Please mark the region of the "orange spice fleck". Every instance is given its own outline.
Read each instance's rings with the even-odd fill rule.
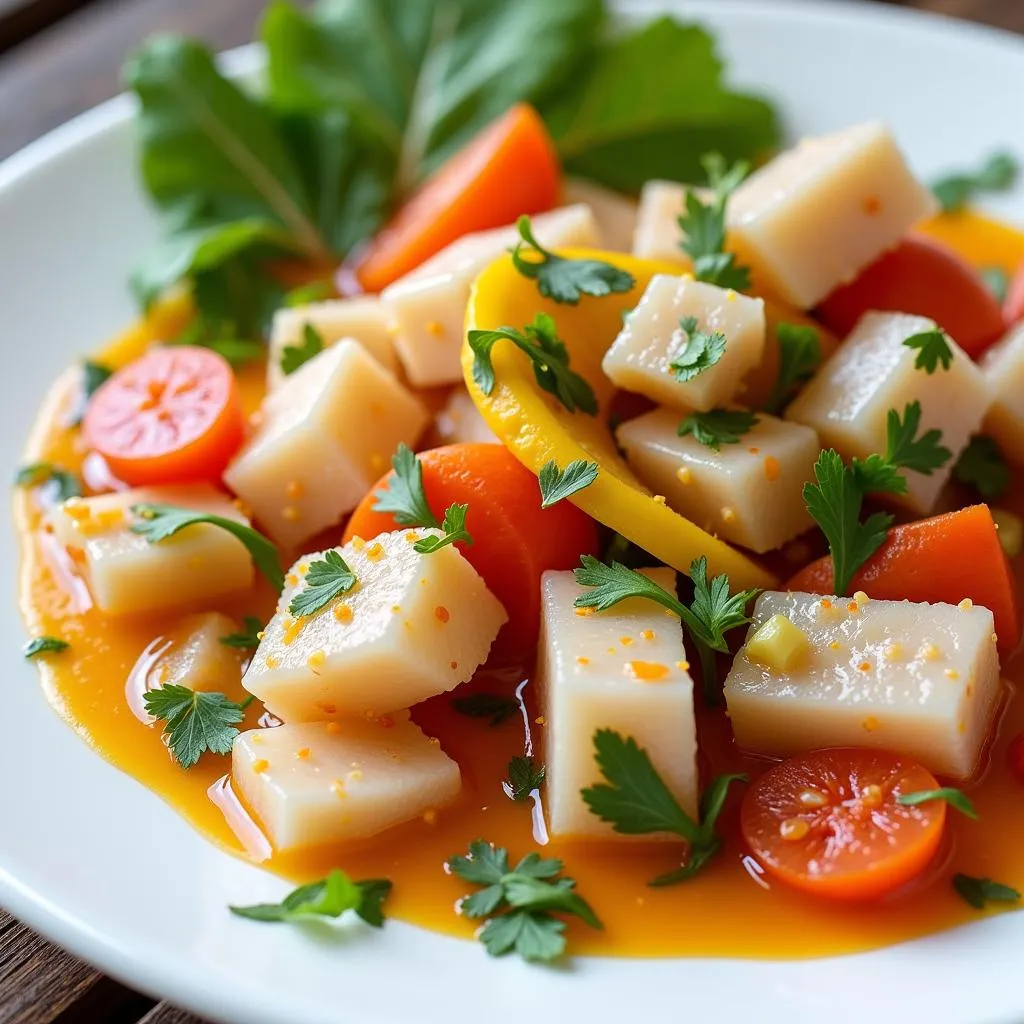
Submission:
[[[287,483],[285,489],[285,495],[290,499],[298,499],[303,495],[304,489],[302,483],[296,480],[292,480]]]
[[[585,666],[590,664],[590,658],[585,656],[577,656],[575,660],[577,664],[581,666]]]
[[[449,610],[444,606],[440,605],[435,608],[434,612],[435,616],[441,623],[445,624],[449,622],[451,617]]]
[[[637,680],[644,682],[659,682],[665,680],[670,674],[670,668],[662,663],[634,660],[627,663],[626,668],[627,673]]]
[[[254,761],[252,766],[255,773],[264,773],[269,767],[269,762],[265,759],[260,758]]]
[[[872,732],[877,730],[880,726],[879,720],[874,716],[869,716],[863,720],[862,725],[865,731]]]
[[[338,603],[333,610],[333,614],[336,620],[340,623],[346,624],[352,622],[354,615],[352,608],[346,604],[342,603]]]
[[[779,478],[781,471],[781,466],[779,461],[775,456],[767,455],[764,460],[764,471],[766,479],[773,482]]]
[[[327,733],[334,735],[340,734],[342,728],[340,723],[333,721],[326,723],[325,729]]]
[[[650,629],[646,629],[641,631],[641,637],[646,640],[654,640],[656,635],[654,631]]]
[[[311,750],[307,747],[303,747],[295,752],[295,757],[300,760],[305,760],[309,758],[311,754]]]
[[[379,542],[370,546],[366,551],[366,557],[373,561],[377,561],[385,557],[385,550]]]
[[[864,198],[862,206],[863,212],[869,216],[876,216],[881,212],[882,204],[880,199],[876,194],[872,194]]]
[[[289,505],[281,508],[281,517],[288,522],[296,522],[300,517],[298,508],[293,505]]]

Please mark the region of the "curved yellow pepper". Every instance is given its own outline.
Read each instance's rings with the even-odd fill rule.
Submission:
[[[588,380],[599,403],[599,416],[569,412],[556,398],[538,387],[530,361],[511,343],[498,342],[491,353],[496,382],[491,395],[485,396],[472,380],[473,353],[465,341],[462,352],[463,371],[469,392],[487,424],[519,460],[535,474],[551,459],[561,468],[577,458],[597,462],[600,472],[595,482],[569,499],[588,514],[678,570],[686,572],[695,558],[707,556],[710,574],[728,574],[734,588],[771,587],[777,581],[764,567],[671,510],[640,483],[619,453],[607,423],[608,407],[615,389],[600,369],[602,358],[622,326],[622,313],[636,305],[653,274],[681,272],[677,263],[638,259],[621,253],[566,251],[565,256],[602,259],[631,273],[637,282],[632,292],[597,298],[584,296],[577,306],[557,304],[540,296],[536,283],[516,271],[509,256],[498,257],[475,281],[467,311],[467,329],[523,328],[540,310],[552,316],[569,353],[571,369]]]

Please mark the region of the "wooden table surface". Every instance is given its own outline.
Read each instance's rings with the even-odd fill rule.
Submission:
[[[78,113],[118,93],[119,66],[128,50],[149,31],[175,29],[199,36],[219,50],[249,41],[266,0],[0,0],[0,159]],[[0,1024],[203,1024],[196,1017],[127,989],[42,939],[0,910]],[[1024,0],[888,0],[910,6],[962,17],[1024,33]]]

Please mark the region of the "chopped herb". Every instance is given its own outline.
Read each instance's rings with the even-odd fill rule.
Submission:
[[[62,653],[70,647],[69,643],[61,639],[51,636],[46,635],[34,638],[23,647],[23,654],[26,659],[30,659],[44,653]]]
[[[693,820],[682,808],[653,765],[646,751],[631,737],[625,737],[610,729],[598,729],[593,738],[597,764],[606,782],[583,789],[581,795],[591,812],[623,835],[642,835],[667,832],[680,836],[688,845],[687,858],[682,867],[652,880],[651,886],[664,886],[684,881],[697,873],[711,860],[722,845],[715,828],[732,782],[747,782],[746,775],[722,775],[715,778],[700,797],[700,822]]]
[[[590,415],[596,415],[599,406],[589,382],[570,369],[568,352],[564,343],[557,336],[553,319],[546,314],[538,313],[532,322],[520,331],[508,326],[493,330],[470,330],[466,338],[474,356],[472,374],[475,383],[486,396],[492,394],[496,383],[491,355],[494,345],[501,340],[511,341],[532,361],[537,384],[544,390],[556,396],[570,413],[578,409]]]
[[[977,909],[984,909],[989,902],[1005,903],[1018,902],[1021,898],[1021,893],[1015,889],[1006,885],[987,878],[977,878],[959,873],[954,876],[952,883],[954,889],[968,904]]]
[[[548,508],[575,493],[591,485],[598,478],[599,468],[596,463],[578,459],[569,462],[564,470],[559,470],[557,464],[552,460],[541,467],[538,477],[542,500],[541,507]]]
[[[907,468],[928,476],[952,459],[952,452],[940,444],[942,432],[933,428],[917,438],[922,412],[920,401],[907,403],[902,420],[895,408],[887,412],[887,444],[885,455],[872,454],[864,460],[853,459],[852,466],[858,484],[864,493],[882,493],[903,494],[907,493],[907,480],[899,470]]]
[[[935,373],[940,362],[944,371],[949,369],[953,359],[953,351],[950,346],[950,340],[948,336],[941,328],[936,327],[929,330],[917,333],[904,340],[903,345],[909,348],[918,350],[914,364],[916,369],[923,369],[929,374]]]
[[[413,451],[402,442],[391,460],[393,471],[384,488],[375,492],[376,501],[372,511],[392,514],[396,522],[401,526],[441,529],[441,525],[429,506],[424,490],[422,465]]]
[[[819,331],[811,326],[786,323],[779,323],[776,328],[776,337],[779,354],[779,367],[775,383],[764,407],[768,413],[779,414],[791,398],[796,388],[810,378],[820,363],[822,357]]]
[[[313,615],[323,609],[335,599],[351,590],[357,584],[357,578],[338,551],[333,549],[326,552],[324,558],[311,562],[303,579],[301,589],[294,593],[289,606],[289,611],[293,616],[302,617]]]
[[[324,351],[325,346],[322,336],[312,324],[307,322],[303,326],[303,338],[301,344],[297,346],[288,345],[283,348],[280,359],[280,365],[282,372],[286,375],[290,375],[306,363]]]
[[[937,789],[900,794],[897,802],[904,806],[916,806],[923,803],[934,801],[944,801],[969,818],[977,820],[978,814],[971,800],[961,790],[951,787],[943,787]]]
[[[451,703],[452,707],[458,712],[469,717],[489,718],[491,727],[497,727],[519,712],[520,704],[514,699],[488,693],[480,693],[465,697],[452,698]]]
[[[52,490],[55,498],[61,502],[82,495],[82,486],[78,477],[73,473],[50,462],[42,461],[23,466],[18,471],[15,478],[15,485],[22,487],[39,487],[45,485]]]
[[[703,412],[694,413],[683,420],[678,429],[679,436],[693,435],[698,442],[715,451],[720,450],[721,445],[741,442],[741,437],[759,423],[758,416],[745,410],[719,408]]]
[[[503,784],[504,792],[513,800],[519,802],[528,800],[533,792],[539,789],[545,778],[546,770],[544,766],[535,767],[534,758],[530,756],[516,756],[511,759],[508,766],[508,778]]]
[[[250,696],[240,703],[228,699],[223,693],[194,690],[183,685],[169,684],[146,692],[144,700],[146,711],[155,718],[164,722],[164,733],[167,737],[169,750],[181,767],[188,769],[197,763],[205,752],[223,755],[230,753],[238,730],[235,726],[243,721],[245,709],[254,698]]]
[[[1010,278],[1008,274],[1002,267],[994,265],[982,268],[980,272],[984,282],[1000,305],[1005,302],[1009,288]]]
[[[512,259],[515,267],[523,276],[536,281],[540,295],[559,303],[576,305],[583,294],[595,297],[630,291],[635,285],[635,279],[628,273],[607,262],[594,259],[572,259],[560,256],[542,246],[536,239],[528,215],[518,217],[517,226],[521,239],[512,250]],[[523,244],[532,247],[530,258],[523,258]]]
[[[441,527],[443,533],[442,537],[428,536],[415,542],[413,548],[417,553],[426,554],[433,553],[451,544],[462,542],[471,546],[474,542],[472,535],[466,530],[466,522],[469,505],[454,503],[446,509]]]
[[[449,867],[454,875],[481,888],[461,900],[461,912],[470,919],[488,919],[478,937],[492,957],[514,952],[529,962],[548,961],[559,957],[565,950],[565,923],[553,914],[576,916],[594,929],[603,927],[589,905],[575,891],[575,880],[559,876],[565,866],[559,859],[541,859],[535,851],[527,855],[511,870],[506,849],[496,847],[480,839],[470,843],[468,856],[454,856],[449,859]]]
[[[1002,192],[1010,190],[1015,184],[1020,169],[1016,158],[1006,152],[995,152],[977,170],[955,173],[942,178],[933,183],[932,190],[938,200],[943,211],[948,212],[959,210],[978,194],[989,192]]]
[[[376,879],[354,882],[341,870],[335,868],[322,880],[301,886],[289,893],[280,904],[260,904],[249,906],[229,906],[231,912],[241,917],[262,922],[290,922],[321,918],[338,918],[347,911],[353,911],[365,922],[375,927],[381,927],[384,920],[382,905],[392,888],[390,880]]]
[[[317,280],[306,284],[298,286],[286,292],[282,298],[282,306],[286,308],[297,308],[331,299],[336,293],[334,287],[329,281]]]
[[[1011,470],[997,442],[988,435],[977,435],[972,437],[966,448],[962,451],[954,467],[954,475],[960,483],[973,488],[985,499],[998,499],[1007,491],[1011,480]]]
[[[720,361],[725,352],[727,340],[721,331],[704,332],[698,330],[698,321],[696,317],[680,318],[680,328],[686,339],[683,347],[670,364],[670,368],[679,382],[687,382],[692,380]]]
[[[132,506],[132,511],[139,519],[131,528],[132,532],[142,535],[148,541],[154,544],[163,541],[189,526],[201,524],[210,524],[225,530],[241,541],[249,552],[255,565],[277,591],[283,590],[284,578],[277,549],[272,542],[254,529],[231,519],[190,509],[168,505],[143,503]]]
[[[260,635],[263,629],[260,619],[246,615],[244,622],[244,627],[243,631],[229,634],[218,638],[220,643],[229,647],[242,650],[256,649],[260,642]]]

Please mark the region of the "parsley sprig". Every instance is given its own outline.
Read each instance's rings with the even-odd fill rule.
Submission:
[[[317,355],[324,351],[325,346],[322,336],[312,324],[307,322],[303,326],[303,336],[300,345],[288,345],[283,348],[280,358],[280,365],[282,372],[286,375],[290,375]]]
[[[223,755],[230,753],[234,739],[238,734],[237,724],[243,721],[245,708],[256,698],[250,696],[240,703],[228,699],[223,693],[195,690],[178,684],[169,684],[145,692],[144,703],[146,711],[156,719],[164,721],[164,733],[167,737],[169,750],[181,767],[188,769],[197,763],[205,752]]]
[[[257,568],[278,592],[284,587],[284,576],[277,549],[271,541],[253,528],[225,517],[170,505],[142,503],[132,506],[132,512],[139,520],[131,525],[131,531],[144,537],[149,543],[156,544],[168,539],[187,527],[200,524],[208,524],[224,529],[244,544]]]
[[[565,922],[553,915],[559,914],[577,917],[594,929],[604,927],[588,903],[575,892],[575,880],[561,875],[564,865],[559,859],[543,859],[535,852],[528,853],[514,868],[510,868],[507,849],[495,847],[481,839],[470,843],[468,856],[454,855],[448,863],[454,875],[481,888],[461,900],[460,911],[471,919],[488,919],[478,936],[489,954],[496,957],[514,952],[529,962],[554,960],[565,951]]]
[[[391,459],[393,471],[385,487],[375,492],[376,502],[373,506],[373,511],[391,514],[400,526],[418,527],[439,529],[441,525],[429,506],[424,490],[422,465],[413,451],[402,442]]]
[[[970,905],[979,910],[984,909],[989,902],[1004,903],[1015,903],[1021,899],[1021,893],[1016,889],[985,877],[978,878],[959,873],[954,876],[952,882],[954,890]]]
[[[822,356],[819,331],[812,326],[786,323],[779,323],[776,327],[776,337],[779,355],[779,367],[775,383],[764,407],[765,411],[778,415],[788,402],[799,385],[809,379],[820,363]]]
[[[58,654],[62,653],[70,647],[69,643],[59,638],[47,635],[32,638],[23,648],[23,656],[27,659],[31,659],[45,653],[51,653]]]
[[[930,476],[952,458],[952,452],[940,444],[942,433],[937,429],[928,430],[918,436],[922,411],[921,403],[915,400],[905,406],[903,418],[894,408],[887,412],[887,443],[884,455],[873,454],[862,460],[854,459],[852,465],[856,479],[864,493],[880,493],[903,494],[907,493],[907,479],[899,470],[908,469]]]
[[[506,340],[515,344],[532,362],[536,381],[541,388],[556,397],[569,412],[580,411],[595,416],[599,406],[589,382],[571,369],[569,355],[565,344],[557,335],[554,321],[548,314],[538,313],[521,331],[507,325],[494,330],[469,330],[467,339],[474,356],[472,371],[474,381],[484,395],[492,395],[496,383],[492,360],[492,350],[499,341]]]
[[[528,800],[534,791],[538,790],[545,780],[546,770],[544,765],[536,765],[533,757],[520,755],[512,758],[509,763],[507,771],[508,778],[503,782],[503,791],[513,800],[519,802]]]
[[[898,799],[898,803],[904,806],[914,806],[933,801],[944,801],[964,815],[974,820],[978,820],[978,814],[970,798],[959,789],[952,787],[944,787],[936,789],[920,791],[901,794]]]
[[[977,195],[982,193],[1007,191],[1014,186],[1019,172],[1019,164],[1014,156],[1005,152],[997,152],[990,155],[978,169],[953,173],[933,182],[932,189],[944,213],[959,210]]]
[[[923,369],[928,375],[935,373],[940,363],[944,372],[948,370],[952,362],[954,353],[950,345],[950,338],[942,329],[937,326],[928,330],[911,335],[902,342],[904,346],[917,351],[914,365],[916,369]]]
[[[681,422],[678,429],[679,436],[693,435],[698,442],[715,451],[719,451],[722,444],[739,443],[743,435],[759,423],[758,416],[746,410],[718,408],[703,412],[693,413]]]
[[[521,240],[512,250],[512,261],[518,272],[529,279],[536,281],[540,295],[559,303],[577,305],[582,295],[600,297],[613,293],[628,293],[635,285],[635,280],[631,274],[607,262],[594,259],[572,259],[560,256],[544,247],[534,236],[529,216],[523,215],[516,221]],[[529,246],[529,259],[523,255],[523,245]]]
[[[441,526],[442,536],[426,536],[414,543],[413,548],[417,553],[426,554],[433,553],[451,544],[461,542],[470,545],[474,543],[474,539],[466,528],[466,523],[469,505],[454,503],[446,509]]]
[[[325,551],[324,558],[310,562],[301,588],[295,592],[289,604],[289,612],[296,617],[310,616],[320,611],[337,598],[353,589],[359,581],[337,549]]]
[[[743,774],[720,775],[713,780],[700,797],[700,821],[695,821],[684,811],[653,765],[647,752],[631,737],[625,737],[610,729],[599,729],[593,737],[597,765],[606,781],[581,790],[581,796],[593,814],[611,825],[616,832],[629,835],[642,835],[665,832],[676,834],[688,844],[687,860],[680,868],[657,877],[649,883],[653,886],[666,886],[686,880],[700,871],[720,849],[722,844],[714,829],[732,783],[748,781]]]
[[[245,616],[243,630],[218,637],[219,643],[225,646],[241,650],[249,650],[258,647],[263,626],[260,619],[252,616]]]
[[[962,451],[954,467],[954,475],[959,482],[974,489],[985,499],[999,499],[1007,490],[1011,481],[1011,470],[997,442],[988,435],[977,435],[972,437],[966,448]]]
[[[679,382],[689,382],[719,362],[726,350],[727,340],[724,333],[716,330],[709,332],[698,330],[698,318],[692,316],[679,319],[680,328],[685,338],[685,343],[668,366]]]
[[[541,508],[547,508],[590,486],[598,478],[599,468],[597,463],[579,459],[568,462],[564,470],[559,470],[556,462],[552,460],[542,466],[538,475],[538,481],[542,499]]]
[[[47,461],[39,461],[22,466],[16,473],[15,484],[20,487],[46,487],[51,490],[54,498],[60,502],[82,495],[82,485],[78,477],[72,472],[64,469],[54,463]]]
[[[353,911],[365,922],[375,927],[381,927],[384,920],[383,903],[392,889],[392,883],[384,878],[353,882],[341,869],[334,869],[324,879],[298,887],[277,904],[259,904],[247,906],[229,906],[230,911],[235,915],[260,922],[291,922],[322,918],[338,918],[347,911]]]

